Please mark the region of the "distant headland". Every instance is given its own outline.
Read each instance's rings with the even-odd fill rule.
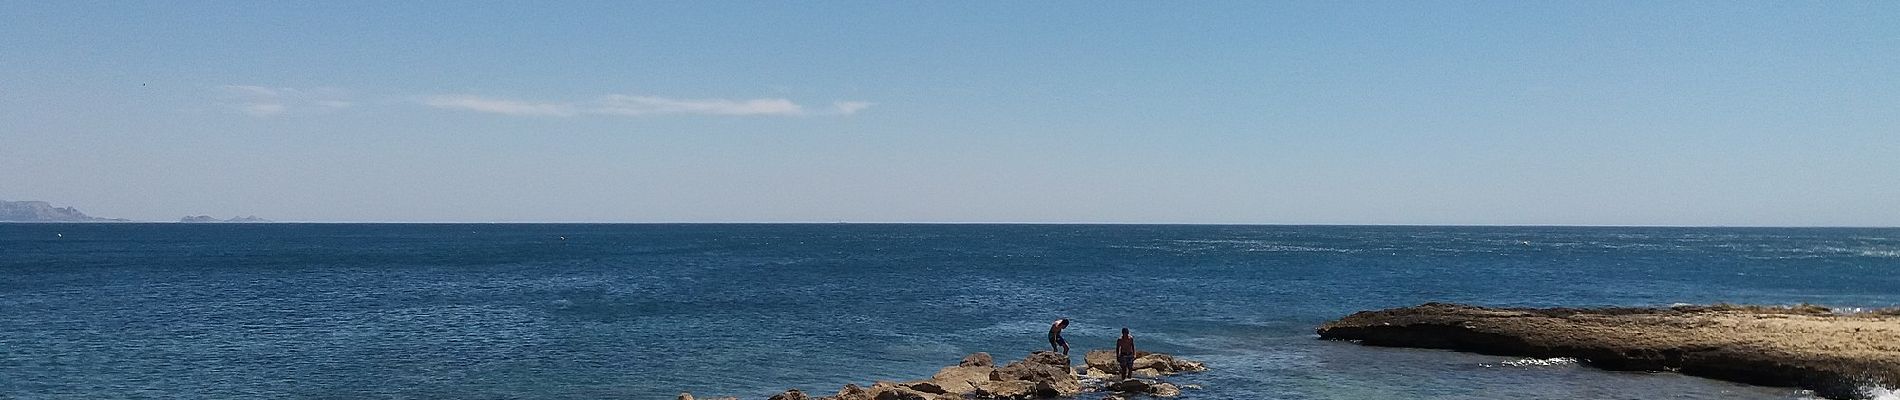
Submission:
[[[126,219],[93,217],[73,207],[56,207],[46,201],[12,201],[0,200],[0,222],[58,223],[109,222],[136,222]],[[177,221],[181,223],[266,223],[274,221],[254,216],[235,217],[228,219],[219,219],[208,216],[200,215],[198,216],[186,216]]]
[[[0,200],[0,222],[129,222],[124,219],[92,217],[73,207],[55,207],[48,202],[40,201],[10,201]]]

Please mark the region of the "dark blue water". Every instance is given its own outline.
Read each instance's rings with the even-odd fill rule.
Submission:
[[[0,224],[0,398],[669,399],[681,391],[759,397],[793,386],[827,394],[846,383],[921,378],[975,350],[1015,359],[1042,346],[1048,320],[1075,319],[1067,337],[1078,349],[1111,347],[1117,329],[1131,327],[1143,348],[1205,359],[1216,370],[1179,379],[1206,386],[1186,399],[1543,398],[1793,399],[1804,395],[1792,389],[1751,387],[1668,374],[1602,372],[1573,365],[1513,365],[1514,359],[1437,351],[1371,348],[1314,339],[1314,326],[1352,311],[1442,301],[1508,306],[1660,305],[1719,302],[1877,307],[1900,306],[1900,229],[1863,229],[1004,225],[750,225]]]

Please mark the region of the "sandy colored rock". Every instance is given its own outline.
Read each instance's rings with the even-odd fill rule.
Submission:
[[[1019,399],[1073,397],[1088,391],[1093,392],[1101,389],[1108,379],[1091,379],[1084,384],[1074,371],[1104,373],[1087,366],[1072,366],[1069,358],[1059,353],[1038,351],[1021,360],[999,367],[975,365],[993,361],[984,352],[967,356],[955,366],[942,368],[929,379],[899,383],[884,381],[876,382],[867,388],[851,384],[844,385],[836,395],[813,398],[799,390],[793,389],[771,396],[769,400],[958,400]],[[692,400],[690,393],[681,393],[680,400]],[[1163,357],[1169,363],[1180,363],[1181,359]],[[728,397],[711,400],[738,400]]]
[[[995,366],[991,355],[985,352],[977,352],[967,356],[959,362],[958,366],[967,367],[990,367]]]
[[[1038,397],[1036,393],[1036,384],[1028,381],[1020,380],[1007,380],[1005,381],[987,381],[977,384],[978,390],[974,393],[979,397],[1001,399],[1029,399]]]
[[[828,400],[874,400],[874,396],[868,391],[854,384],[846,384],[836,395],[821,399]]]
[[[933,400],[938,398],[930,394],[901,388],[879,392],[873,400]]]
[[[1025,358],[1022,362],[1040,364],[1066,368],[1070,367],[1071,361],[1069,356],[1058,352],[1038,351]]]
[[[1135,377],[1151,378],[1174,375],[1182,373],[1207,371],[1205,363],[1175,357],[1167,354],[1144,352],[1137,352],[1138,356],[1134,363],[1135,370],[1131,375]],[[1092,350],[1084,354],[1084,365],[1078,369],[1077,375],[1098,379],[1111,379],[1119,377],[1119,366],[1116,362],[1113,352],[1108,350]]]
[[[1033,355],[1022,361],[1014,362],[994,370],[990,376],[990,381],[1029,381],[1033,387],[1044,389],[1044,396],[1072,396],[1080,392],[1080,382],[1069,370],[1066,364],[1058,365],[1046,356],[1040,357]],[[1053,353],[1059,358],[1060,353]]]
[[[798,389],[790,389],[782,393],[772,396],[767,400],[810,400],[810,397]]]
[[[1172,371],[1172,357],[1164,354],[1147,354],[1134,359],[1133,366],[1135,370],[1150,369],[1159,372],[1167,372]]]
[[[944,392],[959,394],[967,394],[974,390],[972,384],[992,380],[992,374],[997,369],[986,366],[958,366],[941,368],[930,380]]]
[[[1208,370],[1204,363],[1200,362],[1176,358],[1172,360],[1171,364],[1173,372],[1179,373],[1186,372],[1200,372]]]
[[[865,391],[870,395],[873,400],[931,400],[937,398],[934,395],[918,391],[898,384],[887,382],[878,382]]]
[[[1088,368],[1113,373],[1117,368],[1114,352],[1110,350],[1090,350],[1084,354],[1084,362]]]
[[[1487,354],[1544,358],[1575,357],[1590,365],[1611,370],[1674,371],[1689,375],[1760,385],[1802,387],[1828,398],[1857,398],[1863,385],[1900,386],[1900,317],[1885,315],[1836,315],[1821,307],[1691,306],[1668,308],[1531,309],[1521,308],[1491,308],[1431,302],[1420,306],[1356,313],[1318,328],[1321,339],[1352,340],[1366,345],[1449,349]]]
[[[942,394],[951,393],[944,385],[934,381],[925,380],[905,383],[899,386],[912,390],[929,394]],[[961,385],[966,386],[968,385],[959,383]]]

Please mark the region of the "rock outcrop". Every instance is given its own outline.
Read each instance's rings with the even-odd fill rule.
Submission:
[[[798,389],[790,389],[777,395],[772,396],[767,400],[810,400],[811,398]]]
[[[1864,396],[1862,386],[1900,386],[1900,318],[1886,313],[1836,314],[1823,307],[1689,306],[1666,308],[1531,309],[1519,308],[1491,308],[1430,302],[1420,306],[1356,313],[1318,328],[1322,339],[1355,341],[1364,345],[1446,349],[1507,356],[1576,358],[1589,365],[1611,370],[1674,371],[1689,375],[1760,385],[1802,387],[1828,398],[1856,398]]]
[[[963,366],[967,367],[972,366],[980,366],[984,367],[993,366],[994,364],[992,356],[985,352],[977,352],[965,357],[962,361],[959,362],[959,366]]]
[[[795,388],[773,396],[769,400],[932,400],[1001,399],[1014,400],[1072,397],[1088,392],[1105,391],[1166,397],[1179,396],[1180,388],[1172,384],[1153,380],[1133,379],[1121,382],[1107,383],[1099,379],[1081,380],[1071,371],[1095,371],[1092,366],[1072,366],[1070,357],[1059,353],[1038,351],[1021,360],[997,367],[988,353],[975,353],[963,358],[957,365],[942,368],[929,379],[903,383],[875,382],[869,388],[847,383],[836,395],[814,398]],[[1161,375],[1207,370],[1203,364],[1158,353],[1142,353],[1144,362],[1138,360],[1137,365]],[[679,400],[692,400],[692,394],[682,393]],[[1107,351],[1096,350],[1088,354],[1111,354]],[[1112,353],[1107,362],[1113,364]]]
[[[1025,382],[1030,385],[1033,394],[1043,397],[1072,396],[1080,392],[1081,386],[1076,376],[1070,373],[1070,361],[1069,357],[1059,353],[1039,351],[1022,360],[997,368],[991,373],[990,380],[998,382],[1011,382],[1016,381]]]
[[[990,381],[995,368],[988,366],[954,366],[943,368],[928,381],[919,383],[926,383],[935,388],[934,392],[960,394],[967,394],[976,389],[975,383]]]
[[[1202,363],[1183,359],[1178,359],[1166,354],[1143,352],[1138,352],[1131,375],[1143,378],[1153,378],[1174,375],[1181,373],[1205,371],[1207,367]],[[1076,372],[1082,376],[1100,379],[1110,379],[1118,377],[1119,367],[1111,350],[1092,350],[1084,355],[1085,366]]]

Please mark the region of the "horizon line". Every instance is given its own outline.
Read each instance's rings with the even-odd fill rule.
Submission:
[[[337,224],[436,225],[495,225],[508,224],[531,225],[795,225],[1058,225],[1197,226],[1272,226],[1295,227],[1528,227],[1573,228],[1762,228],[1831,229],[1900,229],[1900,226],[1864,225],[1718,225],[1618,224],[1493,224],[1451,223],[1445,224],[1423,223],[1236,223],[1214,222],[994,222],[916,221],[900,222],[884,221],[868,222],[846,221],[586,221],[280,221],[258,222],[192,222],[170,221],[0,221],[0,224],[172,224],[197,225]]]

